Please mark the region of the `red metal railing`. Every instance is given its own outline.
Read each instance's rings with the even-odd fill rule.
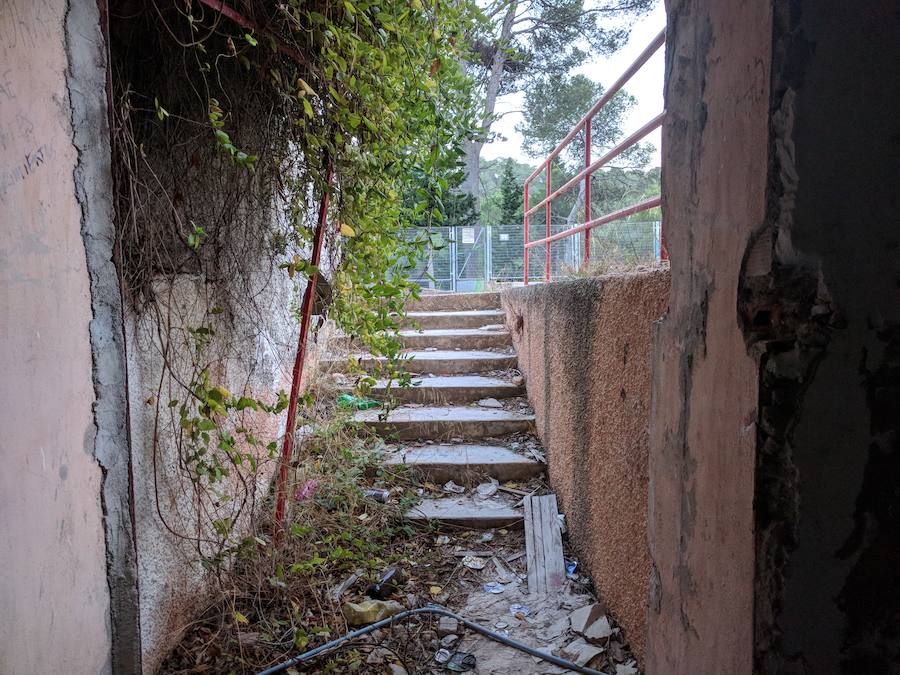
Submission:
[[[529,282],[529,249],[545,244],[545,280],[549,282],[551,273],[551,242],[584,232],[584,263],[590,261],[590,233],[592,229],[613,221],[660,206],[661,198],[656,197],[596,218],[591,218],[591,176],[603,166],[661,126],[665,113],[661,113],[615,146],[594,162],[591,161],[591,124],[593,119],[603,108],[665,42],[665,29],[663,29],[617,81],[613,84],[538,167],[524,182],[524,284]],[[551,232],[552,202],[583,179],[585,185],[584,196],[584,223],[555,234]],[[585,168],[557,189],[552,188],[552,162],[583,129],[585,140]],[[529,242],[529,230],[530,216],[545,209],[546,237]],[[529,185],[542,172],[546,173],[546,196],[534,206],[530,206]],[[662,236],[661,249],[661,259],[667,259],[664,236]]]

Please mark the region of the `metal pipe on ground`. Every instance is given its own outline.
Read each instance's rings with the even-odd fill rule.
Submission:
[[[468,628],[504,645],[511,647],[535,657],[571,671],[588,675],[606,675],[601,671],[578,665],[573,662],[539,650],[499,634],[485,627],[475,623],[439,605],[429,605],[425,607],[405,611],[388,618],[352,632],[270,668],[260,672],[259,675],[274,675],[333,650],[345,642],[365,635],[377,629],[412,616],[427,614],[433,614],[453,618]]]

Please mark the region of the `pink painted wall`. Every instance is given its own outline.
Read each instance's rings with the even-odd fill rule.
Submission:
[[[101,470],[92,456],[94,426],[91,406],[94,400],[88,327],[91,316],[88,281],[73,174],[76,161],[65,78],[64,23],[66,4],[63,0],[5,0],[0,3],[0,340],[0,369],[3,379],[0,391],[0,606],[3,616],[0,640],[0,673],[55,673],[63,663],[67,673],[107,672],[110,649],[105,550],[100,498]]]
[[[655,336],[652,365],[653,388],[650,421],[649,545],[655,568],[648,612],[647,673],[752,673],[754,536],[753,504],[758,390],[757,365],[748,354],[737,317],[738,286],[744,254],[752,233],[765,219],[772,27],[771,4],[727,0],[668,0],[667,81],[662,170],[663,215],[671,261],[671,290],[668,311]]]

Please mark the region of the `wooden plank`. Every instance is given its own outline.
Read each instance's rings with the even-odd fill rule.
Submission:
[[[541,596],[556,592],[562,587],[565,577],[565,564],[563,556],[561,535],[558,518],[558,507],[555,494],[538,497],[526,497],[524,501],[525,511],[526,548],[529,595]]]

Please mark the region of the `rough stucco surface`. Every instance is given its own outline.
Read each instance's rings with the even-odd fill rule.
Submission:
[[[549,478],[566,516],[572,540],[602,599],[623,626],[634,653],[643,659],[645,648],[645,610],[650,567],[646,538],[648,429],[650,401],[650,344],[653,324],[665,311],[669,287],[668,269],[658,269],[504,290],[501,297],[531,401],[535,409],[537,431],[547,451]]]
[[[8,0],[0,4],[0,327],[3,343],[0,366],[4,379],[0,392],[0,460],[0,492],[4,499],[0,514],[0,605],[4,616],[0,653],[0,673],[55,673],[63,663],[68,672],[91,673],[110,672],[109,598],[101,503],[102,470],[93,456],[96,430],[92,410],[94,399],[89,323],[92,317],[88,274],[80,230],[81,216],[73,175],[77,162],[66,81],[65,24],[67,4],[60,0]]]
[[[653,382],[650,441],[649,542],[655,568],[648,612],[647,672],[654,673],[746,673],[752,671],[754,549],[753,496],[757,407],[757,367],[747,352],[738,324],[736,305],[741,265],[750,235],[765,219],[772,22],[769,4],[722,1],[669,0],[665,88],[667,116],[663,129],[662,204],[672,275],[669,310],[655,337],[652,362]]]
[[[129,365],[132,435],[134,444],[136,523],[138,538],[141,624],[144,672],[155,672],[190,622],[194,620],[210,593],[213,580],[201,565],[196,543],[197,511],[191,485],[179,468],[179,456],[166,401],[178,396],[178,385],[163,370],[162,353],[153,317],[130,315],[128,321]],[[239,314],[227,330],[222,330],[209,350],[215,381],[231,391],[272,401],[279,390],[289,391],[292,361],[296,345],[297,321],[284,309],[290,307],[296,290],[284,274],[258,281],[265,291],[257,295],[257,304],[271,320],[260,326]],[[160,309],[178,326],[197,326],[204,321],[208,289],[201,278],[184,275],[171,284],[158,283]],[[236,530],[243,533],[254,521],[258,505],[268,490],[275,463],[262,456],[257,483]],[[261,439],[279,439],[283,433],[285,415],[272,416],[260,413],[249,415],[245,423]],[[315,345],[311,341],[304,376],[314,373],[323,335]],[[171,363],[182,378],[189,376],[190,364],[179,361]],[[159,426],[154,425],[157,413],[161,414]],[[169,530],[189,536],[184,540]],[[230,515],[225,508],[217,517]]]

